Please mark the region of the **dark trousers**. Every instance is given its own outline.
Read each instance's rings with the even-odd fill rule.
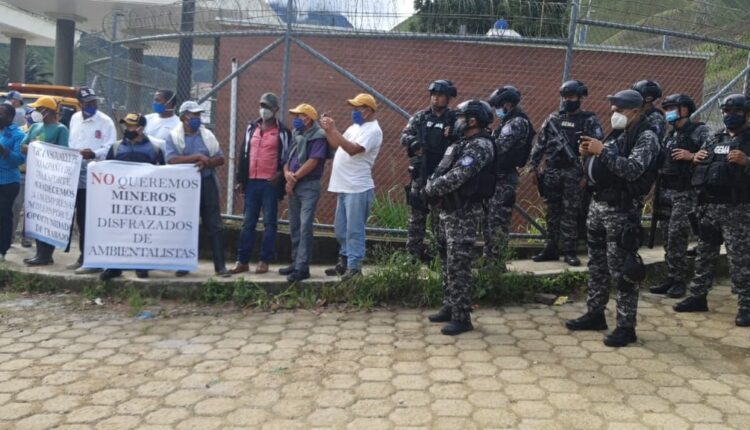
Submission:
[[[86,205],[86,189],[79,188],[77,191],[75,206],[75,220],[79,233],[79,248],[80,254],[78,258],[78,262],[83,262],[84,249],[85,233]],[[71,241],[72,239],[72,226],[71,228]]]
[[[261,180],[249,179],[245,185],[244,218],[240,235],[237,261],[243,264],[248,264],[255,242],[255,232],[261,209],[263,213],[264,231],[259,260],[265,262],[270,262],[275,252],[277,229],[278,196],[274,185],[269,180]]]
[[[20,186],[19,183],[13,183],[0,185],[0,254],[5,255],[10,246],[11,241],[13,234],[13,204],[18,194]]]
[[[218,180],[214,174],[210,176],[202,178],[201,185],[200,217],[202,226],[208,238],[211,242],[214,266],[217,272],[225,269],[225,263],[223,241],[223,223],[221,218],[220,201],[220,193],[218,185]]]

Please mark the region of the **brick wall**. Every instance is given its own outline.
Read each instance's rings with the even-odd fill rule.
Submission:
[[[474,97],[486,98],[497,85],[513,84],[523,92],[522,105],[538,129],[545,117],[558,106],[565,50],[557,47],[506,45],[459,42],[362,39],[349,38],[305,37],[303,41],[379,91],[411,114],[429,104],[426,88],[430,80],[441,78],[453,79],[459,90],[458,101]],[[686,92],[701,101],[705,63],[704,59],[584,50],[576,50],[571,76],[587,83],[590,95],[583,108],[596,111],[607,131],[609,121],[608,106],[605,96],[625,88],[638,79],[653,79],[662,83],[665,93]],[[362,90],[356,85],[294,44],[292,44],[288,107],[304,102],[333,117],[342,132],[350,123],[350,108],[345,101]],[[390,192],[393,199],[402,199],[403,195],[400,185],[407,181],[407,160],[397,138],[407,119],[381,104],[378,118],[384,134],[384,143],[374,169],[376,193]],[[257,118],[258,100],[262,92],[271,91],[281,94],[283,58],[283,45],[275,49],[244,72],[239,79],[238,138],[242,138],[247,121]],[[236,57],[241,64],[275,39],[267,37],[222,38],[219,77],[226,76],[230,71],[232,58]],[[225,146],[228,139],[230,98],[228,86],[218,94],[216,135]],[[518,201],[535,215],[540,215],[541,205],[535,189],[527,178],[522,178]],[[336,196],[324,191],[318,210],[318,221],[332,223]],[[513,230],[522,231],[526,223],[516,213]],[[323,182],[326,188],[330,162]],[[242,206],[240,199],[235,206],[239,212]],[[287,217],[282,204],[282,218]]]

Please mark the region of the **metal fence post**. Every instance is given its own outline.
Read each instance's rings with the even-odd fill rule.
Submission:
[[[192,76],[193,48],[193,38],[188,35],[194,32],[194,17],[196,8],[196,4],[195,0],[183,0],[182,7],[180,29],[181,35],[180,39],[177,76],[176,89],[176,98],[179,103],[189,100],[191,98]]]
[[[237,107],[238,79],[235,75],[231,82],[230,102],[229,149],[228,175],[227,178],[227,214],[233,214],[234,200],[234,175],[236,152]],[[237,71],[238,66],[236,58],[232,58],[231,67],[232,74]]]
[[[289,74],[290,57],[292,22],[292,16],[293,0],[287,0],[286,21],[286,31],[284,39],[284,59],[282,77],[282,94],[279,118],[283,118],[287,111],[288,96]]]
[[[750,97],[750,73],[746,73],[743,91],[746,97]],[[750,50],[748,53],[748,57],[746,70],[750,69]]]
[[[110,48],[110,70],[108,82],[108,93],[110,114],[113,118],[115,113],[114,88],[115,59],[115,43],[117,36],[118,11],[113,11],[112,20],[112,38]]]
[[[578,0],[571,0],[571,9],[568,33],[566,53],[563,71],[563,77],[562,81],[564,82],[570,79],[570,70],[572,66],[573,58],[573,49],[575,42],[575,35],[577,26],[578,14]]]

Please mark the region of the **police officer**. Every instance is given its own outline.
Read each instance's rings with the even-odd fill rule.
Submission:
[[[664,139],[665,134],[667,130],[667,122],[665,118],[664,112],[659,109],[655,106],[656,101],[662,97],[662,90],[660,86],[657,82],[650,80],[640,80],[633,84],[631,88],[640,93],[644,100],[642,110],[658,137],[660,142]]]
[[[486,102],[473,99],[462,102],[456,109],[457,118],[452,129],[454,135],[461,139],[450,146],[424,188],[424,194],[430,203],[437,203],[440,207],[439,218],[438,245],[443,275],[444,305],[439,312],[429,317],[431,322],[450,322],[441,330],[444,335],[456,335],[473,329],[470,316],[471,306],[471,254],[476,238],[478,225],[483,214],[483,204],[495,191],[494,147],[491,137],[485,130],[494,119],[491,107]]]
[[[605,345],[615,347],[624,346],[637,340],[635,330],[638,299],[638,286],[631,275],[625,271],[628,255],[624,242],[638,235],[631,233],[639,230],[640,213],[639,209],[645,195],[649,192],[657,173],[656,162],[659,150],[658,138],[640,109],[644,98],[635,90],[625,90],[608,97],[612,112],[611,120],[613,131],[603,142],[584,135],[579,149],[585,158],[585,168],[588,186],[593,190],[593,201],[589,210],[587,225],[587,237],[589,257],[588,310],[582,317],[566,322],[569,330],[604,330],[608,327],[603,313],[609,299],[610,281],[617,286],[617,328],[603,340]]]
[[[578,144],[580,135],[600,140],[604,137],[601,125],[595,114],[581,109],[581,102],[589,94],[585,84],[578,80],[564,82],[560,89],[563,109],[550,115],[543,124],[536,143],[532,151],[530,167],[534,174],[533,178],[542,191],[547,208],[546,222],[548,237],[544,250],[532,259],[537,262],[558,260],[561,252],[568,264],[572,266],[580,266],[580,260],[575,254],[575,247],[578,236],[579,218],[586,218],[580,209],[584,203],[583,174],[579,159]],[[544,172],[540,173],[539,166],[545,154],[547,159]]]
[[[694,276],[689,288],[689,296],[674,306],[675,312],[708,312],[706,296],[712,285],[714,262],[718,256],[721,243],[725,240],[730,270],[730,277],[738,295],[738,312],[735,322],[737,326],[750,326],[750,164],[747,159],[750,152],[750,128],[748,121],[750,110],[750,101],[742,94],[733,94],[724,99],[721,104],[725,128],[715,135],[695,156],[696,163],[692,183],[698,187],[698,206],[694,220],[699,238]]]
[[[495,109],[495,113],[500,121],[499,125],[493,132],[492,137],[495,143],[495,155],[497,162],[497,169],[496,190],[485,209],[485,218],[483,228],[485,246],[483,252],[484,259],[490,263],[501,257],[501,252],[506,243],[508,238],[519,179],[517,168],[523,167],[527,163],[531,148],[531,143],[535,133],[528,117],[519,106],[522,97],[520,92],[516,87],[509,85],[500,87],[491,94],[488,103]]]
[[[457,97],[457,89],[450,80],[441,79],[431,82],[428,87],[430,95],[430,107],[418,112],[411,118],[401,134],[400,141],[405,148],[409,158],[410,184],[406,186],[407,202],[411,208],[407,240],[407,250],[416,259],[424,261],[431,261],[431,257],[424,243],[427,219],[430,214],[432,221],[433,233],[437,231],[438,218],[437,213],[431,210],[422,197],[422,192],[426,182],[442,158],[452,139],[449,130],[455,122],[455,113],[448,107],[451,99]]]
[[[694,211],[696,203],[696,194],[691,184],[691,177],[693,172],[692,163],[695,155],[707,142],[711,136],[709,128],[704,123],[691,121],[689,116],[697,109],[694,102],[687,94],[671,94],[663,100],[662,107],[666,112],[666,121],[672,126],[663,140],[664,164],[659,173],[659,184],[655,197],[658,201],[659,213],[654,214],[659,221],[663,221],[665,260],[667,267],[667,277],[660,285],[650,288],[650,293],[663,294],[673,298],[683,297],[686,292],[686,284],[688,273],[687,250],[690,231],[689,214]]]

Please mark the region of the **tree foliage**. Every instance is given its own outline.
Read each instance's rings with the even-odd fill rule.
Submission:
[[[34,52],[32,51],[27,52],[25,65],[24,80],[25,83],[34,84],[51,84],[53,73],[50,71],[49,64],[43,60]],[[0,59],[0,86],[5,87],[9,81],[9,60],[5,59]]]
[[[467,34],[485,34],[499,18],[508,22],[509,28],[527,37],[540,37],[563,38],[567,36],[568,12],[568,0],[415,0],[413,5],[417,15],[409,22],[408,31],[453,34],[463,31]]]

